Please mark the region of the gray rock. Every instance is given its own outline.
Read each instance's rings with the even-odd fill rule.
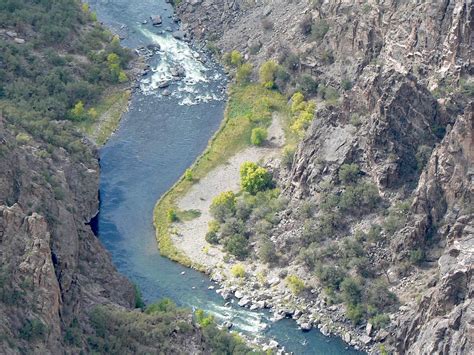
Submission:
[[[373,327],[372,323],[368,322],[366,326],[366,327],[365,331],[367,336],[370,336],[372,332],[373,328]]]
[[[182,40],[186,37],[186,33],[183,31],[176,31],[172,33],[172,35],[175,39]]]
[[[366,335],[361,335],[359,339],[363,344],[367,345],[372,342],[372,338],[371,337]]]
[[[153,26],[158,26],[162,24],[162,17],[159,15],[152,15],[154,16],[150,16],[151,22]]]

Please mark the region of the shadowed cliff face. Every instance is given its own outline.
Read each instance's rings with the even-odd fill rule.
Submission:
[[[411,218],[406,228],[402,229],[393,241],[392,248],[395,257],[399,258],[401,253],[405,253],[418,245],[430,244],[432,249],[440,249],[441,255],[437,261],[437,275],[429,282],[429,286],[418,305],[400,317],[397,335],[397,349],[402,353],[406,348],[412,354],[427,353],[446,353],[461,354],[469,352],[473,345],[471,337],[474,311],[472,300],[473,296],[474,232],[473,200],[474,132],[474,107],[471,103],[463,116],[458,117],[453,127],[449,129],[441,144],[435,148],[428,164],[420,178],[411,212]],[[427,236],[433,226],[438,226],[438,231],[433,237],[436,241],[428,240]]]
[[[338,186],[340,169],[345,164],[357,164],[364,179],[376,185],[382,199],[378,210],[367,215],[343,216],[336,224],[347,224],[341,232],[335,225],[331,239],[343,241],[346,236],[375,224],[382,224],[382,241],[363,244],[371,266],[379,276],[386,274],[392,291],[399,297],[402,307],[392,312],[390,326],[372,336],[374,340],[386,339],[385,345],[400,353],[466,353],[473,345],[470,335],[473,331],[472,285],[473,245],[473,194],[472,178],[474,162],[472,92],[473,81],[472,52],[474,3],[465,0],[425,2],[403,1],[315,1],[236,1],[184,0],[179,8],[187,30],[199,39],[205,38],[226,52],[237,48],[250,63],[257,65],[271,58],[285,66],[285,58],[292,54],[299,60],[295,70],[287,69],[292,80],[279,88],[291,93],[301,88],[299,79],[308,75],[320,86],[331,87],[339,92],[339,101],[324,100],[320,93],[312,95],[318,102],[314,121],[297,149],[291,169],[276,168],[279,184],[293,201],[272,238],[278,251],[298,261],[296,247],[302,245],[302,221],[295,211],[309,201],[316,204],[315,219],[319,216],[319,208],[329,184]],[[402,223],[390,234],[384,231],[388,213],[401,201],[409,201]],[[344,193],[343,187],[336,194]]]
[[[0,309],[2,321],[1,330],[9,339],[14,339],[33,322],[44,325],[44,335],[37,335],[41,340],[37,345],[45,351],[61,348],[65,331],[73,321],[86,322],[88,313],[95,304],[114,304],[129,308],[134,305],[134,292],[130,283],[114,269],[107,253],[93,234],[87,223],[97,211],[98,205],[97,197],[98,169],[97,160],[93,159],[85,163],[76,161],[61,148],[54,148],[49,158],[40,157],[40,153],[45,147],[44,143],[30,142],[21,144],[10,134],[2,118],[0,122],[1,146],[0,163],[2,167],[0,174],[0,245],[2,292],[2,303]],[[24,342],[19,341],[18,346],[27,346],[28,336],[24,335]]]

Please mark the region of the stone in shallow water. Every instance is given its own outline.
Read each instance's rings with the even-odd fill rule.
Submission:
[[[160,15],[152,15],[154,16],[150,16],[151,21],[153,26],[157,26],[162,24],[162,19]]]

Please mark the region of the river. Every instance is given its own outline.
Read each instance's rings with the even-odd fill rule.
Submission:
[[[225,94],[226,78],[220,67],[192,49],[188,45],[173,38],[168,30],[176,30],[179,26],[172,20],[173,8],[163,0],[88,0],[100,20],[123,37],[123,45],[133,48],[159,43],[161,50],[148,59],[153,71],[141,79],[140,88],[132,96],[130,108],[124,115],[118,130],[100,151],[101,174],[100,193],[101,204],[97,223],[98,235],[110,253],[118,270],[139,286],[147,303],[166,297],[183,306],[203,309],[214,316],[218,321],[231,320],[236,329],[244,333],[274,339],[288,350],[298,354],[360,354],[345,345],[339,338],[323,336],[318,330],[302,333],[294,321],[287,319],[274,323],[269,322],[270,313],[266,311],[251,311],[232,304],[225,307],[224,300],[208,287],[215,286],[204,274],[183,267],[159,255],[152,220],[153,208],[159,197],[167,191],[205,148],[209,139],[217,129],[223,116],[226,98]],[[179,65],[185,70],[185,79],[172,84],[166,89],[159,88],[160,83],[171,79],[173,70]],[[163,23],[161,27],[152,27],[149,17],[157,14],[162,15]]]

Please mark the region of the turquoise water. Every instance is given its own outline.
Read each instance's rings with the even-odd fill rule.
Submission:
[[[134,48],[157,42],[164,51],[153,56],[150,61],[153,72],[142,78],[141,89],[133,94],[130,109],[124,116],[119,129],[100,152],[101,174],[100,194],[101,202],[97,225],[99,237],[109,251],[117,268],[139,286],[147,303],[165,297],[170,298],[180,305],[192,308],[200,308],[214,315],[219,321],[230,320],[241,332],[276,339],[286,350],[301,354],[355,354],[359,352],[351,350],[338,338],[324,336],[317,330],[305,333],[301,332],[294,321],[288,319],[273,323],[269,322],[270,312],[250,311],[233,304],[225,306],[222,298],[207,288],[213,284],[205,275],[183,267],[160,256],[157,249],[152,221],[152,214],[155,203],[175,182],[204,149],[209,139],[219,126],[224,112],[226,79],[218,66],[210,60],[198,61],[196,52],[184,43],[176,41],[167,32],[159,33],[166,27],[177,28],[171,18],[172,8],[162,0],[142,0],[133,2],[125,0],[98,0],[89,2],[102,21],[125,37],[122,44]],[[168,89],[171,95],[163,96],[158,84],[171,78],[170,72],[179,64],[185,69],[186,77],[179,83],[172,84]],[[162,14],[164,24],[160,30],[142,22],[153,14]]]

